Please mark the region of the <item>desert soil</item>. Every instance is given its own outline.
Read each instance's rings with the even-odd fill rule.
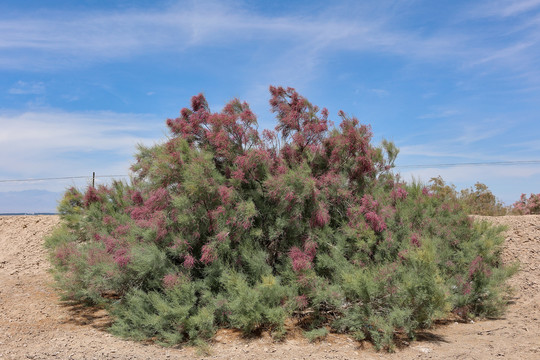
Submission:
[[[465,323],[448,321],[420,334],[417,341],[400,346],[395,354],[376,352],[369,344],[356,342],[345,336],[330,334],[325,340],[310,344],[295,331],[283,342],[275,343],[267,334],[246,340],[230,329],[219,331],[205,354],[195,347],[163,348],[156,345],[138,343],[115,338],[106,332],[109,321],[105,310],[85,308],[62,303],[53,289],[46,252],[43,247],[44,237],[58,225],[60,219],[55,216],[1,216],[0,221],[0,359],[283,359],[491,359],[498,358],[521,359],[540,359],[540,216],[482,217],[492,223],[508,225],[503,256],[505,262],[510,263],[518,260],[521,264],[520,271],[509,281],[516,291],[505,314],[502,318]]]

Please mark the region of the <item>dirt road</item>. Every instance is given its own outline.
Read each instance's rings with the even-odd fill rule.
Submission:
[[[293,334],[283,343],[274,343],[268,336],[252,339],[243,339],[232,331],[219,331],[205,355],[195,348],[165,348],[122,340],[111,336],[105,330],[109,321],[104,310],[91,310],[61,303],[51,287],[52,279],[48,272],[49,266],[43,246],[43,238],[60,222],[57,216],[2,216],[0,220],[0,359],[258,359],[492,359],[496,358],[519,359],[540,359],[540,216],[509,216],[485,219],[508,227],[503,258],[505,262],[521,261],[521,271],[509,281],[517,292],[504,318],[470,323],[452,323],[438,326],[420,335],[418,340],[392,354],[375,352],[369,345],[356,342],[344,336],[330,335],[323,341],[311,344],[297,334]]]

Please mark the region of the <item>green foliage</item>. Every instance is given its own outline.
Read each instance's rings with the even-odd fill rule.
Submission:
[[[328,329],[327,329],[323,327],[323,328],[314,329],[309,331],[304,332],[304,336],[308,339],[309,342],[314,342],[322,340],[327,336],[329,332]]]
[[[478,182],[474,186],[474,188],[463,189],[458,192],[455,186],[450,184],[446,184],[440,176],[436,178],[432,178],[430,182],[431,184],[430,189],[439,196],[459,202],[463,209],[469,214],[489,216],[497,216],[506,215],[509,210],[501,201],[496,198],[486,185]]]
[[[280,306],[282,301],[287,297],[286,289],[280,285],[277,279],[271,275],[263,277],[261,281],[253,287],[249,285],[244,277],[238,273],[225,273],[223,277],[223,284],[227,295],[228,307],[231,312],[229,319],[230,325],[240,329],[246,334],[252,333],[255,330],[263,326],[270,328],[279,336],[284,333],[284,322],[288,314],[286,310]]]
[[[485,184],[479,183],[475,183],[474,188],[461,190],[460,198],[464,204],[466,211],[471,214],[480,215],[487,215],[491,216],[506,215],[508,210],[492,193]]]
[[[111,332],[127,338],[148,339],[169,345],[187,342],[197,344],[212,337],[218,327],[234,327],[247,334],[268,329],[277,340],[285,335],[285,320],[301,316],[309,341],[324,338],[329,330],[348,333],[359,340],[370,340],[379,348],[392,349],[397,334],[413,337],[417,329],[428,327],[434,320],[454,311],[466,316],[491,316],[502,312],[506,279],[513,271],[500,265],[501,229],[474,223],[467,215],[475,205],[469,199],[483,199],[479,209],[497,209],[497,203],[484,186],[460,194],[438,177],[429,186],[416,182],[405,184],[391,170],[399,150],[389,141],[373,147],[370,128],[340,112],[341,126],[330,129],[327,110],[320,110],[291,89],[272,88],[271,107],[278,120],[278,132],[264,131],[261,136],[256,129],[256,120],[246,104],[234,99],[219,113],[211,113],[202,94],[193,98],[191,108],[182,110],[179,118],[166,121],[172,133],[166,142],[149,147],[139,146],[131,183],[115,182],[110,186],[90,187],[84,192],[70,188],[58,207],[65,224],[47,240],[57,284],[67,299],[107,305],[115,319]]]
[[[173,271],[175,268],[171,261],[163,250],[159,249],[155,244],[146,244],[144,245],[136,245],[131,248],[131,257],[127,267],[126,272],[130,278],[132,283],[131,286],[139,289],[148,290],[156,290],[163,287],[162,281],[164,276]]]
[[[139,340],[148,339],[155,339],[165,344],[173,345],[191,338],[197,339],[198,335],[208,338],[213,335],[213,321],[212,314],[205,308],[197,309],[196,304],[197,300],[194,284],[186,283],[163,292],[151,291],[147,292],[137,289],[132,290],[126,294],[122,303],[114,308],[112,314],[118,319],[111,328],[112,332],[120,336]]]

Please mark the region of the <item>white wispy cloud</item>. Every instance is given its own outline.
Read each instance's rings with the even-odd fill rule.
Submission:
[[[16,95],[43,94],[45,91],[45,86],[43,82],[29,82],[19,81],[11,87],[8,91],[9,94]]]
[[[130,59],[139,55],[163,57],[179,54],[188,58],[190,51],[205,49],[236,51],[248,49],[251,60],[246,58],[243,72],[247,78],[258,79],[248,86],[255,88],[272,83],[291,83],[298,87],[308,84],[328,62],[329,57],[342,53],[360,54],[371,53],[397,55],[406,60],[449,65],[464,71],[493,71],[504,70],[530,79],[533,72],[536,80],[540,75],[536,69],[538,36],[519,33],[516,38],[502,42],[493,41],[493,29],[485,31],[471,31],[465,26],[458,27],[442,24],[427,33],[402,25],[401,13],[416,4],[405,3],[398,5],[384,2],[380,5],[367,4],[327,5],[309,14],[268,15],[254,11],[241,3],[204,2],[172,3],[168,8],[118,11],[67,12],[29,13],[0,19],[0,68],[36,71],[75,67],[83,67],[96,63]],[[513,14],[535,9],[538,1],[499,3],[498,9],[506,9],[504,14]],[[474,8],[473,20],[490,13]],[[511,31],[516,25],[504,24],[494,31]]]
[[[22,15],[14,19],[0,19],[0,47],[5,55],[0,55],[0,66],[20,68],[30,66],[64,66],[74,60],[81,64],[158,51],[176,52],[199,46],[223,46],[227,44],[258,42],[275,45],[276,41],[305,54],[301,59],[306,60],[326,51],[337,50],[364,50],[396,53],[409,56],[432,57],[440,58],[449,52],[454,52],[462,39],[460,35],[440,34],[428,37],[401,30],[390,30],[388,24],[392,22],[392,18],[346,17],[343,9],[335,10],[328,8],[325,12],[309,16],[266,16],[248,11],[238,6],[214,3],[209,5],[196,3],[192,6],[173,6],[167,9],[110,13],[95,12],[86,14],[78,13],[52,12],[46,18],[33,15]],[[14,51],[19,55],[13,60]],[[35,53],[45,56],[35,57]]]
[[[397,164],[406,166],[403,170],[420,174],[428,174],[433,175],[434,171],[445,170],[439,175],[443,175],[450,171],[454,177],[458,174],[466,176],[469,167],[465,167],[462,173],[459,167],[457,174],[455,169],[446,167],[438,168],[436,164],[463,163],[478,163],[525,160],[534,154],[534,141],[521,152],[506,146],[497,146],[497,144],[505,144],[508,132],[515,127],[515,123],[512,119],[492,118],[476,119],[468,121],[464,119],[442,122],[431,128],[430,132],[422,136],[405,139],[397,142],[400,152]],[[469,172],[468,178],[473,180],[477,173]],[[422,165],[422,167],[410,169],[409,165]],[[424,166],[433,164],[433,168],[428,168]],[[515,173],[511,176],[519,177],[519,173]]]
[[[500,61],[512,64],[516,64],[516,59],[519,59],[520,55],[530,48],[534,46],[537,42],[529,41],[525,41],[512,44],[506,47],[498,49],[492,53],[485,56],[481,58],[474,60],[469,63],[470,66],[475,66],[480,65],[491,62]]]
[[[525,178],[537,175],[540,175],[540,169],[538,166],[516,165],[494,166],[496,165],[477,165],[473,166],[436,167],[415,169],[403,169],[400,173],[404,179],[409,180],[412,178],[420,179],[425,182],[429,181],[433,177],[441,176],[446,182],[453,183],[464,183],[468,182],[472,185],[472,182],[490,182],[494,179],[508,181],[508,179],[514,179]]]
[[[422,119],[435,119],[446,118],[455,116],[459,114],[459,111],[455,109],[443,109],[439,110],[436,110],[436,111],[421,115],[417,118]]]
[[[532,160],[540,160],[540,140],[536,139],[535,140],[523,141],[506,144],[503,146],[508,149],[513,149],[512,152],[517,153],[524,154]]]
[[[369,91],[374,94],[380,97],[384,97],[389,95],[390,93],[390,92],[384,89],[370,89]]]
[[[50,110],[36,112],[10,113],[0,113],[0,152],[2,156],[0,163],[0,172],[7,176],[19,178],[38,177],[76,176],[98,170],[102,174],[110,172],[126,174],[137,143],[144,143],[150,145],[161,136],[152,129],[164,127],[155,124],[162,124],[161,120],[157,120],[151,116],[138,114],[122,114],[110,112],[70,112]]]
[[[459,145],[469,145],[490,139],[494,139],[499,136],[503,136],[516,122],[512,120],[508,119],[501,121],[497,118],[490,118],[490,119],[471,121],[458,123],[460,131],[456,133],[459,135],[452,140]]]
[[[475,17],[498,17],[503,18],[515,16],[534,10],[538,10],[540,7],[540,0],[491,0],[483,2],[482,4],[473,7],[469,14]]]
[[[492,73],[496,71],[505,71],[507,76],[517,76],[522,84],[529,83],[537,84],[540,80],[540,74],[536,65],[540,59],[540,0],[490,0],[470,7],[461,20],[462,24],[471,26],[476,32],[467,45],[472,49],[471,56],[464,60],[463,67],[479,70],[481,74]],[[480,22],[483,26],[477,26]]]
[[[399,146],[400,152],[400,163],[405,164],[404,157],[421,156],[426,162],[430,161],[426,164],[435,163],[447,163],[449,158],[454,159],[462,159],[462,161],[472,160],[482,158],[483,154],[466,149],[453,143],[447,139],[439,141],[435,141],[422,144],[404,145]],[[406,165],[410,165],[408,162]]]

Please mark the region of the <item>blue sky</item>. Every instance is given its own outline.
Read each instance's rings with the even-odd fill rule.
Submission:
[[[268,105],[268,85],[292,86],[316,105],[327,107],[335,120],[340,109],[373,127],[375,144],[384,138],[394,141],[400,149],[397,165],[540,160],[540,0],[440,1],[143,1],[45,1],[5,0],[0,3],[0,205],[0,212],[54,211],[56,198],[69,185],[84,187],[89,179],[11,182],[1,180],[73,176],[127,174],[137,142],[149,145],[164,139],[166,132],[165,119],[177,116],[180,109],[189,104],[190,96],[203,92],[215,112],[234,96],[247,101],[258,116],[260,129],[276,126]],[[425,181],[437,175],[461,188],[473,186],[476,181],[485,183],[503,202],[512,203],[523,193],[540,192],[540,163],[508,166],[482,166],[398,168],[406,180],[414,176]]]

